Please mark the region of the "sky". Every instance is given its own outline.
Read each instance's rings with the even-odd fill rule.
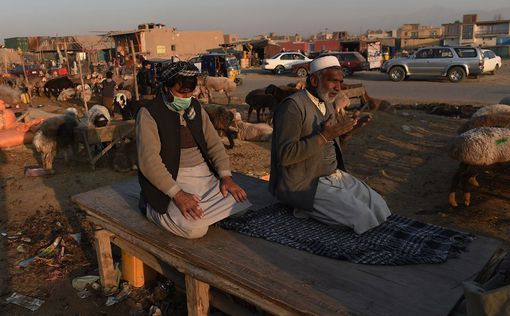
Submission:
[[[491,20],[499,13],[503,18],[510,19],[510,1],[506,0],[369,0],[212,0],[205,1],[189,0],[174,1],[170,0],[76,0],[0,0],[0,42],[5,38],[18,36],[96,34],[113,30],[127,30],[136,28],[138,24],[150,22],[162,23],[181,30],[221,30],[227,33],[235,33],[245,37],[274,32],[278,34],[291,34],[298,33],[304,36],[323,31],[347,31],[355,35],[370,29],[395,29],[403,23],[418,23],[426,25],[439,25],[461,19],[463,13],[479,13],[483,20]]]

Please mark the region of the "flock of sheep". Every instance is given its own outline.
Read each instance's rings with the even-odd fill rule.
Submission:
[[[499,104],[486,106],[481,108],[473,114],[470,120],[461,126],[458,131],[459,135],[453,138],[450,149],[450,153],[452,158],[460,162],[459,168],[455,173],[452,180],[449,197],[449,204],[453,207],[457,207],[456,191],[460,189],[463,193],[463,201],[466,206],[471,205],[471,188],[479,186],[476,176],[480,173],[488,169],[496,168],[503,164],[510,162],[510,97],[506,97],[501,100]]]
[[[450,156],[461,163],[453,176],[448,200],[451,207],[458,207],[456,192],[460,190],[463,194],[463,201],[466,206],[470,206],[472,187],[479,187],[476,177],[479,173],[510,161],[510,97],[505,97],[499,104],[482,107],[465,123],[458,130],[458,135],[453,138],[450,145]],[[228,148],[234,147],[234,137],[244,141],[269,141],[273,132],[271,125],[272,111],[284,98],[305,87],[302,81],[297,83],[282,86],[270,85],[264,88],[253,90],[246,95],[245,101],[249,106],[247,113],[247,121],[243,121],[240,114],[234,109],[229,110],[224,106],[213,104],[203,105],[219,134],[224,134],[229,140]],[[65,114],[46,119],[39,127],[35,134],[33,142],[37,151],[41,152],[43,167],[48,170],[52,170],[54,158],[58,151],[63,151],[66,158],[73,139],[73,129],[80,123],[75,109],[67,109]],[[85,86],[74,86],[70,80],[59,78],[47,81],[41,88],[48,97],[55,96],[58,101],[66,102],[75,97],[89,102],[101,78],[90,78]],[[193,96],[203,99],[208,103],[212,100],[212,91],[225,93],[230,104],[232,94],[237,86],[227,78],[208,77],[200,79]],[[132,98],[131,92],[132,78],[117,78],[125,90],[118,91],[115,100],[125,119],[133,119],[139,105],[133,106],[136,102]],[[13,105],[19,97],[19,92],[5,85],[0,85],[0,97]],[[98,104],[89,109],[88,118],[105,116],[105,125],[111,118],[108,111]],[[382,102],[365,94],[364,98],[372,109],[377,108]],[[343,111],[348,102],[339,98],[336,103],[337,111]],[[124,149],[136,152],[136,145],[132,142],[128,142],[129,146]],[[114,158],[117,162],[132,154],[126,153]],[[250,123],[251,113],[256,112],[256,123]],[[125,171],[131,168],[118,167],[117,170]],[[58,87],[52,91],[52,82]],[[124,165],[118,162],[118,166]]]

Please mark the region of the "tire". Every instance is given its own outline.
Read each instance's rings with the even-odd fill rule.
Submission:
[[[395,82],[401,81],[405,79],[406,77],[406,72],[404,68],[400,66],[395,66],[391,68],[388,73],[389,79]]]
[[[275,67],[274,72],[274,73],[278,75],[282,75],[285,71],[285,67],[281,65],[279,65]]]
[[[297,76],[302,77],[306,77],[308,74],[308,72],[306,68],[299,68],[296,72]]]
[[[461,67],[453,67],[449,69],[447,73],[447,77],[450,82],[456,83],[460,82],[466,77],[466,73],[464,69]]]
[[[491,75],[495,75],[496,73],[496,71],[497,73],[500,67],[499,64],[497,64],[494,69],[491,73]]]

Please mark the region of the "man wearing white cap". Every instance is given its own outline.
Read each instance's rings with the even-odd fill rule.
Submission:
[[[333,103],[340,91],[340,86],[343,80],[341,68],[337,58],[333,56],[326,56],[315,59],[310,66],[310,75],[307,79],[306,89],[298,92],[285,99],[276,109],[273,120],[274,126],[272,145],[270,191],[282,202],[295,208],[294,215],[298,217],[310,217],[327,224],[351,227],[356,233],[361,234],[381,224],[391,213],[383,198],[366,184],[345,171],[339,139],[340,136],[361,125],[356,116],[352,118],[341,118],[335,110]]]

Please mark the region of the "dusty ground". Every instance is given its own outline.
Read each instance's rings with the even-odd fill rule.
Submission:
[[[30,145],[0,151],[0,232],[32,238],[29,243],[0,236],[0,315],[23,315],[27,314],[48,315],[125,315],[132,309],[141,310],[146,292],[136,291],[128,301],[109,307],[104,306],[106,298],[97,296],[81,300],[71,286],[71,279],[75,276],[98,273],[94,251],[91,246],[92,227],[83,219],[83,214],[69,201],[72,195],[135,176],[134,172],[125,174],[113,172],[106,158],[94,172],[84,164],[65,165],[62,159],[56,159],[56,175],[45,177],[24,177],[24,167],[39,164]],[[510,243],[510,176],[504,172],[493,172],[482,174],[479,178],[481,186],[473,195],[472,206],[451,209],[447,202],[450,180],[457,164],[447,156],[448,139],[453,136],[464,119],[428,114],[423,110],[414,110],[412,106],[375,113],[372,123],[354,133],[344,146],[345,157],[349,171],[372,186],[384,196],[393,212],[423,221],[490,236]],[[231,157],[233,170],[255,176],[266,176],[269,171],[270,143],[237,142],[237,146],[228,152]],[[16,267],[18,262],[35,254],[41,247],[49,245],[56,236],[63,236],[66,244],[66,252],[61,263],[52,266],[47,262],[34,262],[26,268]],[[8,305],[3,302],[13,291],[47,300],[35,314],[14,305]],[[68,234],[83,232],[82,242],[78,245]],[[26,253],[20,253],[16,248],[21,244],[26,244]],[[38,103],[49,103],[43,97]],[[245,111],[247,106],[240,106],[239,111]]]

